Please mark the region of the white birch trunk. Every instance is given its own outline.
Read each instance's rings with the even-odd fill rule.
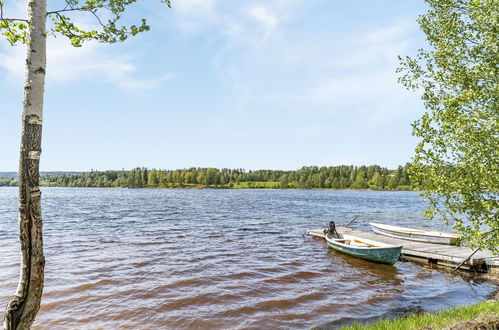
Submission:
[[[8,305],[5,314],[3,328],[8,329],[29,329],[36,318],[40,305],[44,282],[44,272],[45,260],[43,254],[42,225],[41,212],[41,195],[39,187],[39,162],[41,150],[41,141],[43,101],[46,60],[46,35],[45,31],[46,13],[46,0],[28,0],[29,35],[27,49],[25,82],[24,87],[24,104],[22,120],[22,134],[20,150],[19,181],[19,216],[21,255],[21,269],[19,283],[15,295]]]

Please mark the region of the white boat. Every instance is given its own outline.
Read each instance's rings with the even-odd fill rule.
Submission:
[[[379,234],[391,237],[415,241],[430,243],[444,244],[451,245],[459,245],[462,235],[423,228],[409,228],[396,226],[377,223],[370,223],[373,231]]]

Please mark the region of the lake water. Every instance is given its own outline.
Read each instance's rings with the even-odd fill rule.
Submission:
[[[43,194],[44,239],[46,260],[46,282],[41,308],[34,328],[64,329],[73,328],[86,329],[139,328],[148,329],[171,328],[302,328],[333,326],[395,316],[414,308],[430,311],[481,301],[495,289],[491,284],[474,282],[454,275],[409,263],[398,262],[395,266],[381,265],[346,256],[328,248],[323,240],[301,236],[305,230],[322,227],[331,219],[344,224],[353,214],[362,214],[352,227],[368,230],[367,223],[371,221],[405,225],[419,225],[424,221],[420,215],[424,205],[416,192],[266,190],[204,190],[45,188]],[[19,256],[17,238],[17,188],[0,188],[0,306],[4,307],[17,286]],[[440,228],[440,224],[428,223],[429,227]]]

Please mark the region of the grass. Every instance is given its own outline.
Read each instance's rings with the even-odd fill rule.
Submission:
[[[232,188],[237,189],[250,189],[255,188],[253,189],[272,188],[279,188],[280,186],[280,182],[271,182],[261,181],[257,181],[255,182],[245,182],[233,183],[233,184]]]
[[[452,325],[459,322],[471,320],[479,315],[489,312],[495,312],[499,314],[499,301],[486,301],[475,305],[457,307],[435,313],[414,314],[404,317],[388,320],[381,320],[374,323],[365,325],[353,324],[349,326],[342,327],[341,330],[372,329],[380,330],[389,329],[417,329],[425,327],[430,327],[433,329],[441,329]]]

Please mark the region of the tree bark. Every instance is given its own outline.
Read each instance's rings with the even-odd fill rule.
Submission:
[[[42,116],[46,61],[46,32],[45,28],[46,16],[46,0],[28,0],[28,12],[29,32],[27,50],[24,92],[24,101],[22,121],[22,134],[20,150],[19,179],[19,219],[21,255],[21,266],[19,283],[15,295],[9,303],[6,310],[4,320],[4,329],[29,329],[34,321],[40,306],[44,282],[44,271],[45,261],[43,253],[41,206],[41,193],[39,187],[39,163],[41,151]]]

